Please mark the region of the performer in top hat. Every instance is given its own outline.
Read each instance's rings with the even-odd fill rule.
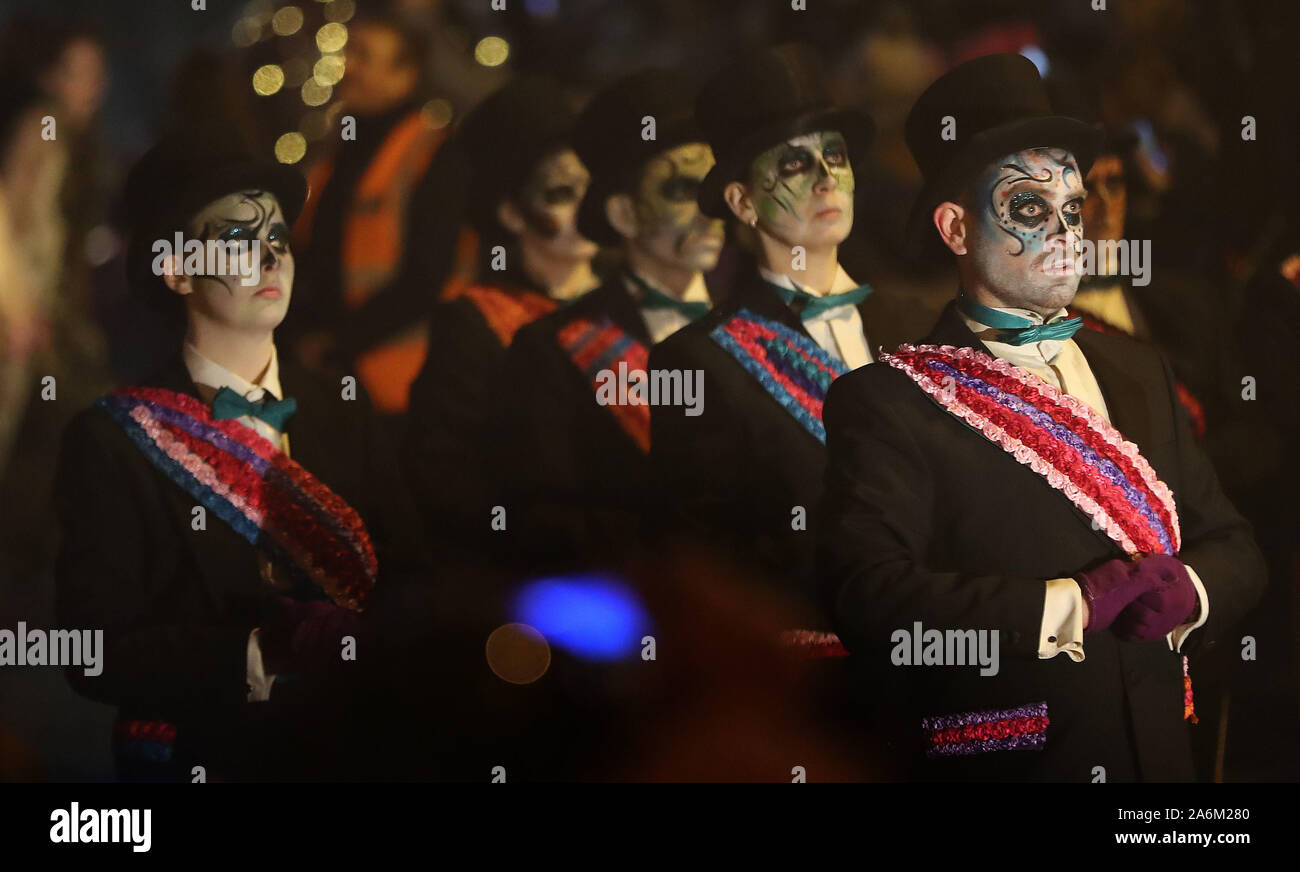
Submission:
[[[427,360],[411,391],[410,415],[404,446],[404,461],[431,536],[472,550],[491,534],[491,510],[501,500],[496,491],[496,447],[501,435],[491,423],[492,393],[514,335],[523,327],[598,284],[590,263],[598,247],[579,232],[575,216],[591,177],[572,148],[572,129],[576,116],[559,86],[546,78],[516,78],[470,113],[437,160],[458,162],[469,179],[465,210],[478,236],[478,280],[470,284],[453,278],[444,291],[449,298],[436,307],[430,328]]]
[[[759,245],[757,267],[740,280],[728,302],[651,352],[652,370],[703,371],[706,388],[703,413],[690,417],[679,407],[658,407],[652,413],[652,462],[666,503],[688,528],[753,561],[755,568],[806,607],[812,606],[812,533],[807,519],[821,492],[824,451],[820,404],[832,379],[873,360],[873,345],[909,339],[909,319],[918,335],[925,325],[912,313],[850,278],[837,261],[837,248],[851,230],[854,208],[854,166],[864,160],[872,131],[871,119],[859,112],[832,106],[824,77],[811,48],[789,45],[767,50],[723,70],[706,85],[697,102],[696,115],[718,159],[698,194],[700,209],[709,216],[733,217],[755,230]]]
[[[184,325],[184,342],[168,366],[143,384],[121,388],[75,416],[64,435],[55,489],[63,536],[57,567],[57,610],[63,627],[103,629],[102,673],[91,677],[72,667],[69,678],[80,693],[120,708],[113,743],[121,778],[192,780],[192,766],[203,766],[209,779],[293,777],[322,757],[346,761],[350,749],[330,746],[336,724],[298,718],[322,716],[315,702],[329,699],[359,664],[344,661],[345,635],[354,637],[357,661],[366,659],[363,620],[382,567],[385,579],[425,567],[413,527],[413,513],[364,393],[308,375],[290,356],[278,353],[273,334],[291,302],[295,262],[289,246],[289,226],[302,204],[306,186],[296,171],[212,145],[171,136],[146,153],[127,179],[126,200],[131,230],[127,267],[133,287]]]
[[[509,352],[501,398],[502,431],[511,435],[503,460],[509,504],[525,515],[514,524],[525,552],[537,558],[566,559],[620,554],[635,537],[633,525],[646,500],[650,427],[649,406],[609,388],[620,371],[645,373],[649,348],[708,311],[711,299],[702,274],[715,266],[723,241],[722,222],[701,214],[695,199],[700,184],[713,165],[713,157],[691,115],[693,90],[682,77],[669,71],[646,70],[624,78],[596,97],[578,119],[573,144],[593,178],[577,214],[582,234],[606,246],[622,248],[625,264],[594,292],[520,331]]]
[[[1194,777],[1186,718],[1195,717],[1186,669],[1197,649],[1223,637],[1261,594],[1265,573],[1248,525],[1229,503],[1190,431],[1168,366],[1153,348],[1127,337],[1080,330],[1078,319],[1062,320],[1079,282],[1074,260],[1082,233],[1083,181],[1098,146],[1096,129],[1053,113],[1034,65],[1019,55],[994,55],[963,64],[940,78],[917,100],[906,123],[907,142],[927,180],[910,222],[913,238],[939,240],[958,262],[959,292],[921,345],[905,345],[833,385],[824,406],[829,461],[820,542],[821,570],[841,637],[855,655],[899,664],[922,646],[914,634],[992,632],[1001,660],[993,673],[946,659],[926,668],[888,666],[907,689],[897,709],[916,748],[926,748],[925,772],[942,779],[1181,780]]]

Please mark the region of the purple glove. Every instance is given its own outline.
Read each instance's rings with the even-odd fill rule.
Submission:
[[[274,606],[271,617],[262,627],[259,637],[265,668],[270,673],[278,674],[321,671],[336,667],[341,662],[342,638],[348,634],[359,640],[365,629],[363,619],[358,613],[326,601],[301,601],[280,597]]]
[[[1121,612],[1140,596],[1151,590],[1153,581],[1152,577],[1134,571],[1139,565],[1122,558],[1117,558],[1108,561],[1086,572],[1075,576],[1089,608],[1089,623],[1085,629],[1089,632],[1097,632],[1108,628]]]
[[[1186,622],[1199,605],[1196,589],[1183,563],[1176,558],[1163,555],[1152,555],[1142,559],[1134,565],[1134,575],[1140,574],[1150,580],[1151,590],[1137,597],[1114,621],[1113,630],[1116,636],[1127,641],[1150,641],[1162,638],[1178,626]]]

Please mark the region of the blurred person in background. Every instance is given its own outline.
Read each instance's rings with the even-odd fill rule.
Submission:
[[[492,509],[504,499],[497,490],[509,472],[502,468],[501,442],[518,434],[504,432],[492,419],[508,349],[521,329],[593,288],[597,280],[590,263],[598,248],[576,230],[575,215],[590,178],[571,146],[575,114],[561,86],[546,78],[519,77],[476,107],[461,123],[453,137],[435,159],[431,174],[462,177],[466,183],[461,201],[443,203],[440,218],[454,227],[463,213],[477,233],[478,270],[472,283],[454,276],[443,291],[446,299],[435,308],[428,333],[428,355],[412,389],[403,456],[431,536],[459,549],[492,549]],[[542,390],[532,370],[518,387],[528,393]],[[542,459],[529,455],[528,463],[535,468]]]

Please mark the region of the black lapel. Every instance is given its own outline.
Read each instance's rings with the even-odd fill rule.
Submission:
[[[976,348],[991,355],[991,351],[967,326],[957,309],[955,299],[947,304],[934,326],[920,344]]]
[[[627,289],[625,280],[621,272],[611,277],[606,283],[586,297],[582,302],[587,304],[584,308],[594,314],[605,315],[621,329],[648,347],[652,344],[648,329],[637,304]]]
[[[764,318],[779,322],[810,339],[812,338],[804,326],[801,319],[781,298],[774,287],[763,279],[756,269],[749,277],[741,282],[734,295],[732,308],[736,310],[744,308]]]
[[[198,391],[184,363],[183,356],[179,352],[170,358],[166,365],[144,381],[145,386],[157,387],[198,398]]]
[[[1152,432],[1150,410],[1146,395],[1139,381],[1132,376],[1129,369],[1116,353],[1116,341],[1111,337],[1090,330],[1080,330],[1074,337],[1099,384],[1112,425],[1129,440],[1141,447],[1149,444]]]

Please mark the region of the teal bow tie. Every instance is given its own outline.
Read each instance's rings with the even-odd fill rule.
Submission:
[[[232,419],[247,415],[261,419],[277,431],[283,432],[286,422],[297,410],[297,399],[251,401],[227,387],[222,387],[215,396],[212,407],[213,417],[218,420]]]
[[[865,284],[848,291],[820,296],[815,296],[806,292],[770,283],[785,304],[791,307],[802,320],[808,320],[826,312],[846,306],[855,306],[861,303],[873,292],[873,288]]]
[[[634,273],[628,272],[629,279],[642,291],[641,307],[650,310],[674,309],[693,322],[704,315],[710,310],[710,303],[702,301],[686,301],[675,298],[660,291],[650,285]]]
[[[1062,319],[1051,323],[1036,325],[1029,319],[987,307],[960,293],[957,298],[957,307],[965,315],[996,330],[993,341],[1019,346],[1046,340],[1068,340],[1082,327],[1083,318]]]

